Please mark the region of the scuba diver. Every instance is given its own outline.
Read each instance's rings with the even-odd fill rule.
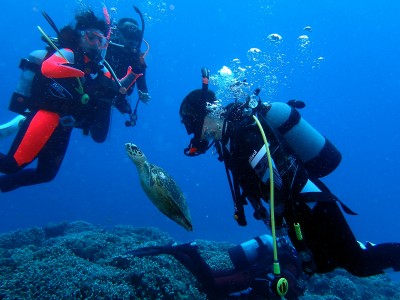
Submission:
[[[217,100],[214,93],[208,89],[209,70],[202,68],[203,88],[192,91],[182,101],[179,112],[181,120],[189,135],[194,134],[189,145],[184,151],[187,156],[192,157],[203,154],[214,144],[220,159],[224,163],[234,202],[234,217],[240,226],[247,226],[244,205],[250,203],[254,210],[253,216],[271,227],[271,232],[278,235],[287,234],[299,254],[303,270],[308,275],[329,272],[339,267],[356,276],[363,277],[381,274],[388,269],[400,272],[400,243],[362,244],[357,241],[342,212],[353,215],[355,214],[336,197],[325,185],[320,178],[329,174],[338,166],[341,160],[341,155],[334,145],[302,118],[298,110],[304,106],[304,102],[292,100],[287,104],[282,102],[264,103],[259,98],[259,88],[243,102],[238,101],[224,107]],[[270,212],[264,207],[263,202],[270,203]]]
[[[124,124],[129,127],[136,125],[139,100],[146,103],[151,99],[148,90],[146,80],[146,72],[147,66],[144,59],[149,50],[149,45],[143,38],[145,26],[144,18],[140,10],[136,6],[132,6],[139,15],[141,20],[141,28],[139,28],[138,23],[134,18],[123,18],[118,21],[111,32],[111,41],[109,41],[105,57],[105,61],[109,63],[117,78],[122,78],[126,75],[128,68],[135,78],[127,88],[126,97],[128,102],[128,98],[132,93],[137,82],[138,98],[133,112],[131,112],[129,118]],[[43,60],[47,54],[47,50],[36,50],[29,54],[28,59],[22,59],[19,67],[23,70],[20,80],[10,102],[9,110],[21,114],[4,124],[0,125],[0,138],[5,138],[17,132],[25,119],[27,106],[26,102],[30,102],[32,80],[38,70]],[[59,31],[52,20],[47,14],[43,12],[44,16],[58,35]],[[141,51],[142,41],[145,41],[148,48],[143,54]],[[57,39],[52,38],[53,42],[57,43]],[[54,51],[50,44],[50,51]]]
[[[131,66],[133,72],[138,76],[136,81],[139,99],[146,104],[151,98],[148,92],[146,81],[146,72],[147,66],[144,59],[149,50],[149,48],[143,54],[140,49],[142,44],[144,31],[144,22],[143,17],[139,10],[135,7],[134,7],[141,17],[142,22],[141,29],[139,29],[138,22],[132,18],[122,18],[117,22],[116,29],[112,31],[111,41],[107,50],[106,59],[110,64],[119,78],[121,78],[126,72],[127,66]],[[128,90],[128,96],[133,92],[134,85]]]
[[[178,245],[158,246],[139,248],[125,254],[137,257],[150,256],[164,254],[171,255],[188,269],[196,278],[200,284],[200,290],[205,293],[209,299],[281,299],[281,297],[275,294],[271,289],[271,285],[273,281],[271,268],[273,259],[272,252],[272,237],[268,235],[263,235],[228,249],[230,259],[234,268],[227,270],[212,270],[199,252],[199,247],[195,242]],[[285,298],[294,300],[305,293],[305,287],[300,263],[295,250],[285,239],[280,239],[279,251],[283,269],[283,274],[289,283],[289,289]]]
[[[19,187],[47,182],[52,180],[56,176],[65,155],[73,128],[79,128],[92,137],[93,141],[100,143],[104,142],[109,131],[111,107],[114,106],[123,113],[131,114],[132,110],[125,98],[126,90],[135,78],[135,74],[129,70],[126,76],[120,81],[112,76],[102,63],[110,37],[110,24],[107,10],[103,8],[105,21],[97,17],[91,10],[76,15],[76,27],[66,26],[58,32],[58,48],[42,30],[43,37],[54,50],[41,52],[43,61],[41,65],[34,62],[28,67],[37,69],[32,78],[29,98],[17,93],[13,95],[15,101],[10,103],[17,105],[25,113],[26,118],[13,142],[7,155],[1,154],[0,161],[0,172],[7,174],[0,177],[0,190],[5,193]],[[24,168],[37,158],[37,168],[26,169]]]
[[[141,21],[141,29],[140,29],[137,21],[132,18],[124,18],[120,19],[112,32],[112,40],[109,45],[107,52],[106,59],[115,71],[118,78],[121,78],[125,73],[128,66],[132,68],[132,71],[135,75],[135,80],[131,86],[127,89],[127,96],[131,95],[133,91],[136,81],[137,85],[138,96],[133,113],[131,115],[130,120],[126,122],[126,126],[135,126],[137,121],[137,112],[139,101],[146,103],[150,101],[151,97],[148,91],[146,80],[146,72],[147,66],[144,59],[149,50],[149,44],[143,39],[145,26],[143,15],[137,7],[133,6],[134,10],[139,14]],[[142,40],[146,42],[147,49],[143,54],[141,51]]]

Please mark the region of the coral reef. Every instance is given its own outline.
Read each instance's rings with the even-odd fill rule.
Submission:
[[[170,255],[163,255],[139,258],[126,255],[128,251],[143,247],[171,244],[175,242],[168,234],[155,228],[136,228],[128,226],[117,226],[107,230],[82,221],[68,223],[50,224],[42,228],[37,227],[8,233],[0,235],[0,299],[207,299],[206,295],[199,290],[199,284],[191,273]],[[392,282],[386,276],[378,276],[366,279],[353,277],[343,270],[339,270],[322,276],[315,276],[307,282],[308,290],[302,298],[306,300],[323,299],[400,299],[400,284]],[[205,241],[196,241],[202,255],[212,268],[219,270],[233,268],[226,249],[233,246],[229,243]]]
[[[169,235],[154,228],[135,228],[127,226],[117,226],[108,231],[84,222],[74,222],[67,224],[54,224],[41,228],[34,228],[12,232],[0,236],[0,299],[157,299],[177,299],[186,296],[190,299],[206,299],[205,295],[199,292],[195,278],[178,262],[171,257],[165,255],[148,258],[132,258],[130,264],[124,269],[109,265],[113,258],[130,250],[145,246],[170,244],[174,241]]]
[[[400,283],[391,281],[386,275],[382,275],[365,278],[358,278],[341,269],[338,269],[333,272],[322,275],[315,275],[307,283],[307,287],[308,289],[305,296],[300,299],[305,300],[314,300],[318,299],[327,300],[338,300],[369,299],[373,300],[394,299],[400,300]]]

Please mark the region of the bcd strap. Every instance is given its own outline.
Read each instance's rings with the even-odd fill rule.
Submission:
[[[300,122],[301,118],[301,116],[299,112],[295,108],[291,107],[291,111],[289,117],[288,117],[286,122],[279,126],[278,130],[280,134],[284,135],[288,132],[296,125]]]
[[[21,59],[19,66],[20,69],[24,71],[27,70],[29,70],[35,73],[39,71],[40,71],[41,65],[36,63],[34,63],[28,60],[29,59],[22,58],[24,59]]]
[[[358,214],[354,212],[333,194],[330,191],[326,185],[320,180],[316,178],[310,178],[313,183],[321,190],[321,192],[299,193],[300,197],[302,197],[307,196],[304,198],[306,202],[339,202],[344,212],[345,212],[350,215],[356,215]]]
[[[344,212],[350,215],[356,215],[358,214],[354,212],[333,194],[327,191],[323,191],[319,192],[313,192],[301,193],[299,194],[302,199],[307,203],[314,202],[338,202],[342,208]]]
[[[219,142],[215,142],[215,146],[219,155],[218,159],[224,162],[225,169],[232,197],[234,204],[234,218],[237,222],[239,226],[246,226],[247,223],[244,211],[244,204],[246,204],[245,198],[243,196],[240,192],[240,187],[235,177],[234,173],[231,174],[226,161],[230,159],[226,156],[229,156],[227,149],[223,149],[224,146]],[[233,176],[233,181],[232,179]]]
[[[259,112],[257,112],[256,115],[260,122],[268,138],[268,140],[270,144],[274,144],[279,146],[283,146],[281,144],[281,140],[278,136],[276,132],[267,121],[264,116],[263,110]]]

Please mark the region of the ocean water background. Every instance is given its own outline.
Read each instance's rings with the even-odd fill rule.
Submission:
[[[50,183],[23,188],[0,195],[0,233],[33,226],[43,226],[50,222],[82,220],[105,226],[124,224],[140,227],[159,227],[181,242],[199,239],[240,242],[269,231],[261,223],[253,220],[251,208],[247,209],[248,227],[239,227],[233,219],[233,204],[223,165],[211,152],[196,158],[184,157],[183,151],[190,139],[180,121],[178,113],[180,102],[187,93],[201,86],[200,67],[207,66],[214,76],[212,87],[223,95],[224,79],[218,72],[223,66],[246,68],[240,79],[246,78],[253,88],[260,86],[262,100],[270,101],[304,100],[307,106],[301,112],[303,117],[334,143],[343,155],[343,161],[336,171],[324,179],[333,192],[359,215],[347,218],[358,240],[375,242],[400,241],[398,170],[400,166],[398,109],[400,97],[399,22],[400,4],[396,1],[297,1],[293,0],[281,1],[196,1],[104,1],[114,18],[133,17],[139,20],[132,7],[134,3],[145,14],[146,26],[145,38],[152,46],[146,60],[148,67],[147,83],[152,97],[151,103],[139,105],[139,119],[136,127],[127,128],[121,115],[114,110],[110,134],[105,144],[96,144],[78,130],[74,131],[66,157],[57,178]],[[32,50],[43,48],[37,24],[52,35],[52,30],[40,13],[45,10],[60,27],[70,23],[76,9],[88,4],[100,13],[100,5],[95,1],[23,1],[4,3],[0,14],[3,24],[3,45],[0,58],[1,90],[0,122],[4,123],[15,115],[6,109],[19,76],[18,61]],[[161,214],[145,196],[140,186],[136,169],[125,153],[125,142],[133,142],[141,148],[151,162],[164,168],[178,183],[185,194],[192,214],[194,232],[188,232]],[[8,152],[12,137],[0,141],[0,152]],[[266,37],[274,32],[283,38],[278,44]],[[255,55],[247,51],[256,47],[262,52]],[[305,26],[311,26],[312,31],[303,30]],[[307,34],[308,39],[298,39]]]

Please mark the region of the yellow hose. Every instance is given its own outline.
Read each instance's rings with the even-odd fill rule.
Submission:
[[[254,114],[252,119],[254,119],[261,133],[266,149],[268,161],[270,180],[270,204],[271,226],[271,230],[273,242],[273,259],[274,257],[273,269],[274,275],[279,276],[280,274],[280,267],[278,259],[278,255],[276,237],[275,219],[274,204],[274,188],[273,171],[272,160],[267,139],[264,131],[261,124],[258,119]]]

